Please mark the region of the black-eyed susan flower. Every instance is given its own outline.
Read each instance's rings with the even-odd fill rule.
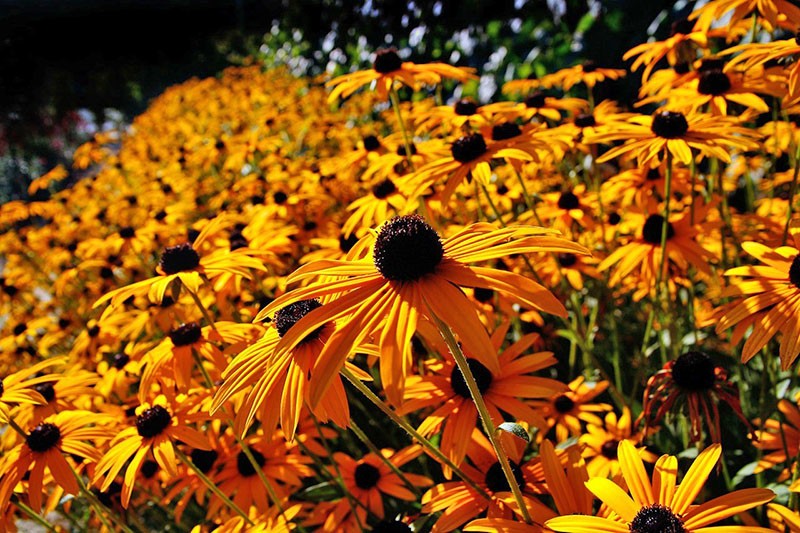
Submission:
[[[345,74],[326,82],[326,87],[332,88],[327,101],[333,102],[340,98],[346,98],[363,86],[374,84],[378,97],[383,100],[387,99],[390,91],[396,83],[401,83],[417,90],[423,85],[433,85],[441,82],[442,78],[447,78],[464,81],[474,77],[471,69],[453,66],[441,63],[416,64],[412,62],[403,62],[396,49],[389,49],[377,50],[372,68],[352,73]]]
[[[570,390],[556,394],[544,401],[536,400],[531,402],[532,406],[538,410],[545,419],[547,423],[546,429],[538,433],[537,440],[541,442],[551,429],[555,429],[555,442],[559,443],[567,440],[570,436],[579,437],[582,433],[582,423],[602,424],[602,420],[596,413],[608,412],[612,409],[611,405],[604,403],[593,403],[593,400],[607,389],[609,385],[607,381],[591,382],[587,383],[582,376],[575,379],[568,384]]]
[[[642,440],[645,435],[644,431],[635,431],[630,410],[626,406],[620,416],[613,412],[607,413],[604,418],[602,426],[590,423],[586,426],[586,432],[579,437],[579,443],[584,446],[583,456],[588,460],[587,469],[591,477],[606,477],[615,478],[620,471],[620,465],[617,453],[619,441],[628,440],[636,447]],[[652,464],[657,460],[657,456],[642,446],[636,449],[644,460]]]
[[[744,19],[753,12],[757,13],[761,22],[766,24],[767,28],[771,31],[784,26],[795,30],[800,24],[800,7],[788,0],[712,0],[697,8],[690,14],[689,19],[697,19],[697,28],[707,31],[715,20],[719,19],[729,13],[727,24],[730,28]]]
[[[753,473],[758,473],[781,464],[788,463],[795,458],[800,450],[800,410],[795,403],[782,399],[777,404],[778,411],[783,415],[783,421],[770,418],[765,421],[755,433],[754,446],[765,453],[759,460]]]
[[[498,358],[500,371],[495,374],[476,359],[470,357],[467,349],[467,361],[488,409],[496,426],[505,420],[503,413],[508,413],[513,419],[544,429],[545,422],[541,415],[529,406],[526,400],[533,398],[547,398],[567,391],[566,385],[553,379],[530,375],[555,364],[556,360],[551,352],[527,353],[539,335],[535,333],[527,334],[500,352],[500,348],[508,328],[507,324],[492,334],[492,342],[500,354]],[[425,437],[441,433],[440,448],[456,465],[463,461],[470,442],[470,437],[478,422],[478,412],[463,376],[453,360],[446,359],[426,365],[431,374],[409,377],[406,383],[405,400],[399,412],[404,414],[425,408],[434,409],[425,418],[417,430]]]
[[[165,396],[159,396],[152,403],[144,403],[136,409],[135,425],[122,430],[111,442],[111,447],[98,462],[92,483],[99,485],[101,491],[107,490],[127,463],[122,487],[121,500],[122,505],[127,508],[137,476],[150,451],[159,466],[172,476],[178,475],[174,447],[176,441],[181,441],[195,448],[207,450],[210,446],[205,436],[196,430],[185,425],[184,411],[190,406],[179,397],[170,403]]]
[[[664,110],[656,112],[653,116],[640,115],[630,118],[626,121],[614,122],[585,137],[585,143],[607,143],[612,141],[625,140],[624,144],[610,149],[598,158],[598,162],[604,162],[629,153],[636,157],[640,166],[654,166],[667,158],[667,152],[677,161],[689,166],[693,159],[692,148],[704,156],[714,157],[730,163],[730,150],[757,150],[758,144],[753,140],[760,137],[749,129],[741,126],[738,117],[724,117],[698,113],[685,115],[679,111]]]
[[[489,260],[511,254],[544,251],[586,253],[583,247],[554,236],[552,232],[540,228],[520,226],[499,229],[487,224],[474,224],[443,240],[425,220],[415,214],[395,218],[382,226],[377,234],[363,237],[370,244],[368,256],[351,261],[324,261],[304,265],[289,277],[289,282],[329,275],[340,278],[294,290],[278,298],[260,312],[257,318],[261,319],[292,303],[326,295],[339,295],[336,299],[305,316],[280,340],[273,357],[280,361],[311,332],[331,320],[343,319],[317,358],[311,377],[311,404],[316,405],[344,363],[352,349],[373,333],[379,333],[381,379],[390,401],[399,405],[411,362],[411,339],[421,318],[437,318],[446,322],[476,359],[491,371],[499,371],[495,351],[484,328],[474,311],[461,312],[472,308],[472,304],[458,286],[481,287],[505,293],[528,307],[563,316],[565,312],[563,305],[545,288],[519,274],[468,265],[473,262]]]
[[[722,296],[739,297],[721,310],[716,330],[718,334],[735,325],[733,341],[739,342],[750,325],[753,329],[742,349],[742,361],[747,362],[778,333],[782,333],[779,355],[783,369],[788,369],[800,353],[800,325],[798,321],[797,306],[800,300],[800,224],[793,222],[790,230],[794,246],[782,246],[773,249],[757,242],[743,242],[742,247],[747,253],[760,261],[762,265],[736,267],[725,272],[726,276],[740,276],[746,279],[735,280],[723,291]]]
[[[664,455],[657,461],[651,481],[648,477],[641,458],[631,443],[621,440],[618,451],[623,477],[630,493],[606,478],[592,478],[585,484],[589,490],[616,514],[609,517],[570,515],[554,518],[546,523],[547,527],[559,532],[572,533],[585,533],[601,531],[611,533],[690,533],[699,531],[708,533],[732,531],[731,526],[711,526],[716,522],[723,520],[743,511],[762,505],[773,499],[775,495],[771,490],[758,488],[737,490],[699,505],[691,505],[706,483],[708,476],[720,458],[721,446],[717,444],[711,445],[698,455],[679,485],[677,484],[678,462],[674,456]],[[735,526],[735,531],[745,532],[767,532],[766,528],[743,526]]]
[[[368,454],[357,460],[344,453],[336,452],[333,457],[345,488],[354,499],[362,505],[356,505],[355,510],[359,523],[366,524],[368,512],[380,519],[385,519],[384,495],[404,501],[415,501],[419,497],[407,487],[406,482],[421,489],[433,484],[432,480],[424,476],[411,473],[403,473],[404,481],[385,463],[389,461],[399,469],[422,454],[422,447],[414,445],[398,451],[384,448],[380,451],[382,458],[373,453]],[[339,505],[351,506],[345,498]]]
[[[696,24],[686,19],[679,19],[672,23],[670,30],[670,37],[663,41],[655,41],[640,44],[630,49],[622,57],[626,60],[636,57],[631,67],[631,71],[637,71],[641,66],[645,66],[642,75],[642,84],[646,83],[658,62],[665,57],[670,65],[674,66],[680,62],[693,61],[696,56],[696,51],[691,47],[707,48],[708,38],[705,31],[695,29]]]
[[[65,411],[51,416],[34,426],[24,437],[23,441],[6,453],[2,460],[3,472],[0,478],[0,509],[5,509],[15,488],[27,474],[27,493],[30,506],[37,511],[41,509],[45,471],[49,471],[55,483],[68,493],[75,495],[79,492],[79,486],[75,477],[74,466],[70,464],[73,457],[95,463],[101,456],[98,447],[113,436],[113,431],[108,424],[110,417],[87,411]]]
[[[689,435],[692,442],[700,442],[702,438],[703,420],[713,442],[720,442],[721,436],[720,421],[718,403],[727,403],[749,431],[753,430],[741,410],[738,389],[728,378],[726,369],[716,366],[710,356],[700,351],[688,351],[673,361],[668,362],[648,380],[644,393],[642,418],[647,426],[657,424],[663,419],[666,414],[684,404],[688,412],[690,423]]]
[[[48,402],[35,387],[58,379],[58,374],[39,374],[49,368],[64,361],[52,357],[39,362],[31,366],[0,378],[0,422],[4,423],[8,421],[11,408],[21,404],[44,405]]]
[[[165,248],[160,257],[157,269],[158,276],[139,281],[109,292],[104,295],[95,302],[94,306],[99,307],[110,301],[112,309],[132,296],[147,295],[151,302],[160,303],[175,280],[180,280],[181,284],[193,293],[197,293],[203,282],[203,276],[209,279],[228,273],[247,278],[251,277],[250,270],[266,271],[262,262],[251,254],[248,248],[242,248],[234,251],[219,249],[211,253],[203,255],[199,254],[207,240],[229,222],[225,217],[217,217],[205,225],[192,242],[186,242]]]

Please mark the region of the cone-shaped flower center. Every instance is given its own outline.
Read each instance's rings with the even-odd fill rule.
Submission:
[[[444,252],[442,244],[436,231],[421,217],[417,215],[406,215],[394,218],[383,226],[376,240],[373,253],[375,266],[385,279],[395,281],[413,281],[433,272],[442,260]]]
[[[174,274],[179,272],[192,270],[198,266],[200,261],[199,254],[194,249],[191,244],[187,242],[175,246],[167,247],[163,252],[159,261],[159,265],[164,273],[168,275]]]
[[[629,525],[630,533],[685,533],[685,529],[681,520],[667,507],[658,504],[654,504],[641,508]]]
[[[540,91],[537,91],[525,98],[524,102],[527,108],[540,108],[544,106],[546,102],[544,93]]]
[[[559,198],[557,205],[560,209],[567,210],[576,209],[580,207],[580,202],[578,198],[574,193],[570,192],[563,192]]]
[[[47,451],[54,447],[61,438],[61,434],[59,428],[53,424],[49,423],[40,423],[34,428],[26,438],[26,444],[32,451],[42,453]]]
[[[256,471],[248,458],[244,452],[240,451],[237,455],[237,469],[240,475],[244,477],[249,477],[256,475]],[[250,452],[255,460],[259,467],[263,467],[266,461],[266,460],[263,454],[256,450],[251,448]]]
[[[683,354],[676,359],[672,366],[672,376],[675,383],[683,389],[690,391],[704,391],[709,390],[713,387],[716,380],[715,367],[714,363],[708,355],[702,352],[696,351],[690,351]]]
[[[396,49],[390,48],[390,49],[377,50],[373,66],[374,70],[382,74],[386,74],[400,69],[402,65],[402,61],[397,52]]]
[[[396,185],[389,179],[387,178],[382,181],[374,185],[371,190],[373,195],[378,199],[383,199],[387,197],[396,191]]]
[[[472,358],[468,358],[467,363],[481,393],[485,393],[490,387],[493,379],[492,373],[481,363],[477,360]],[[464,398],[471,399],[471,395],[465,379],[458,366],[454,366],[451,372],[451,385],[455,393]]]
[[[800,290],[800,254],[798,254],[793,260],[789,270],[789,280]]]
[[[451,152],[454,159],[459,162],[464,163],[470,162],[482,155],[488,150],[484,139],[480,133],[474,133],[469,135],[463,136],[456,140],[451,147]]]
[[[505,122],[492,127],[492,140],[499,141],[510,139],[519,136],[522,132],[518,125],[512,122]]]
[[[218,457],[218,452],[214,450],[209,450],[193,449],[191,453],[191,460],[194,465],[197,466],[200,471],[207,474],[212,468]]]
[[[131,238],[135,236],[135,229],[129,226],[125,227],[124,227],[119,230],[119,236],[123,238],[123,239],[127,239]]]
[[[557,397],[554,401],[554,406],[557,412],[564,414],[569,413],[575,406],[575,402],[568,395],[562,394]]]
[[[643,226],[642,231],[642,237],[647,242],[654,245],[660,245],[661,243],[662,227],[664,219],[662,215],[654,214],[648,217]],[[667,223],[667,240],[671,239],[675,234],[674,228],[671,223]]]
[[[559,253],[557,256],[557,260],[560,266],[565,267],[569,267],[575,265],[577,262],[577,255],[570,253]]]
[[[354,478],[357,486],[364,490],[372,489],[378,482],[381,476],[380,471],[373,465],[366,463],[362,463],[357,465],[354,472]]]
[[[313,310],[323,306],[317,299],[308,299],[295,302],[284,307],[277,311],[274,317],[274,322],[277,330],[280,337],[282,337],[300,320]],[[301,343],[316,339],[325,326],[321,326],[305,336]]]
[[[169,337],[175,346],[188,346],[198,341],[201,337],[202,330],[200,325],[196,322],[181,324],[181,325],[169,333]]]
[[[668,139],[679,138],[686,134],[689,128],[688,122],[683,114],[679,112],[667,111],[661,111],[654,115],[651,127],[651,131],[659,137]]]
[[[43,396],[45,400],[49,403],[53,401],[57,395],[52,382],[37,383],[33,388]]]
[[[156,405],[143,411],[136,419],[136,425],[139,435],[145,438],[155,437],[160,434],[170,425],[172,417],[166,409],[160,405]]]
[[[720,70],[712,70],[710,71],[702,72],[699,77],[698,88],[698,92],[705,95],[717,96],[725,93],[732,88],[731,82],[727,74]]]
[[[477,104],[473,100],[466,98],[457,101],[454,105],[454,110],[457,115],[463,116],[467,116],[472,115],[476,113],[478,108]]]
[[[485,477],[485,482],[489,490],[494,493],[505,491],[511,491],[511,488],[499,462],[495,462],[487,471]],[[520,489],[525,483],[523,474],[518,464],[513,461],[509,460],[514,479]]]
[[[592,127],[597,125],[596,119],[593,114],[580,113],[575,117],[574,121],[575,125],[581,128]]]
[[[608,459],[612,460],[616,460],[618,457],[618,449],[619,441],[612,439],[603,443],[601,447],[601,454]]]
[[[363,138],[363,143],[365,150],[369,151],[373,151],[378,149],[381,145],[379,139],[374,135],[369,135]]]

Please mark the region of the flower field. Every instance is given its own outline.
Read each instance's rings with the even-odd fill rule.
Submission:
[[[449,94],[481,76],[475,69],[438,62],[411,62],[393,47],[375,51],[371,68],[333,77],[297,77],[285,69],[242,66],[170,87],[123,131],[102,132],[76,150],[71,169],[59,165],[31,183],[31,200],[0,204],[0,451],[0,531],[275,531],[675,533],[800,532],[800,212],[800,8],[785,0],[712,0],[673,25],[670,38],[638,44],[626,53],[627,71],[587,62],[543,75],[509,81],[491,104]],[[597,98],[601,86],[631,76],[641,80],[636,103]]]

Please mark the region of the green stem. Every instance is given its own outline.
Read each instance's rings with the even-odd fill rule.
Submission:
[[[133,533],[133,531],[110,509],[103,505],[95,495],[88,489],[79,473],[74,468],[70,463],[70,468],[77,481],[81,494],[88,500],[98,516],[100,520],[109,531],[122,531],[126,533]],[[108,520],[109,516],[118,527],[118,529],[113,528]]]
[[[48,522],[31,508],[25,504],[21,500],[17,500],[14,504],[26,515],[40,526],[46,529],[51,532],[56,533],[57,530]]]
[[[186,290],[191,296],[201,313],[209,325],[215,333],[220,334],[216,328],[215,323],[211,316],[209,312],[205,307],[197,294],[192,291],[185,285],[183,285]]]
[[[176,446],[174,448],[176,454],[201,480],[206,486],[210,490],[218,497],[232,510],[242,517],[248,525],[253,526],[254,524],[247,514],[226,495],[218,488],[216,484],[201,471],[181,449]]]
[[[415,169],[412,159],[412,141],[408,131],[400,109],[400,102],[398,93],[396,87],[392,86],[390,93],[390,97],[392,106],[395,111],[399,125],[401,130],[406,151],[406,158],[410,168],[413,172]]]
[[[408,433],[410,437],[420,443],[427,452],[443,464],[449,468],[459,477],[479,494],[486,499],[491,499],[490,495],[464,472],[435,446],[408,423],[398,415],[384,402],[355,376],[350,370],[345,367],[340,372],[350,381],[352,385],[385,414],[396,424]]]
[[[796,148],[794,161],[793,174],[789,198],[789,204],[787,210],[787,216],[783,233],[782,244],[785,245],[787,240],[789,228],[793,213],[793,209],[798,180],[798,176],[800,173],[800,144],[799,142]]]
[[[461,349],[450,327],[431,311],[431,315],[456,362],[468,387],[483,424],[484,429],[496,453],[498,460],[524,520],[528,524],[532,524],[532,520],[525,504],[521,490],[516,480],[508,458],[503,447],[498,438],[498,432],[484,401],[477,383],[472,373],[466,358]]]

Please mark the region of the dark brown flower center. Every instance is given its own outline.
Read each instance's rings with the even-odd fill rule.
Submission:
[[[181,324],[181,325],[169,333],[169,337],[175,346],[188,346],[200,340],[202,331],[201,326],[196,322]]]
[[[436,231],[419,215],[407,215],[394,218],[387,223],[383,225],[376,240],[373,253],[374,263],[377,269],[385,279],[395,281],[414,281],[427,274],[433,273],[443,258],[443,246]]]
[[[485,482],[489,490],[494,493],[506,491],[511,491],[511,488],[499,462],[495,462],[487,471],[485,475]],[[518,464],[513,461],[509,460],[514,479],[518,487],[522,488],[525,482],[523,473]]]
[[[612,460],[616,460],[618,457],[618,449],[619,441],[612,439],[603,443],[601,447],[601,454],[608,459]]]
[[[577,263],[577,255],[570,253],[561,253],[557,255],[557,260],[560,266],[565,267],[571,267]]]
[[[158,472],[159,466],[157,462],[152,460],[145,460],[142,464],[140,471],[142,475],[145,479],[152,479],[156,474]]]
[[[722,59],[718,58],[706,58],[701,61],[700,65],[697,70],[701,73],[712,71],[720,71],[724,69],[725,63]]]
[[[55,425],[50,423],[40,423],[34,428],[26,438],[26,445],[34,452],[42,453],[51,449],[57,444],[61,437],[60,429]]]
[[[505,122],[493,126],[492,131],[492,140],[499,141],[510,139],[520,136],[522,132],[518,125],[512,122]]]
[[[570,397],[565,394],[561,394],[555,399],[553,403],[554,407],[558,413],[565,414],[571,412],[575,406],[575,402]]]
[[[37,383],[33,388],[43,396],[45,400],[49,403],[53,401],[57,395],[52,382]]]
[[[345,253],[349,252],[358,241],[358,237],[354,234],[350,234],[348,237],[344,237],[344,235],[339,235],[339,247],[341,252]]]
[[[544,93],[539,91],[533,93],[525,98],[524,102],[527,108],[541,108],[545,106],[546,101],[546,97]]]
[[[459,162],[466,163],[471,161],[481,156],[488,150],[484,139],[480,133],[474,133],[469,135],[463,136],[456,140],[451,147],[451,152],[454,159]]]
[[[582,69],[584,73],[590,73],[596,71],[598,67],[597,66],[595,62],[591,60],[587,60],[582,63]]]
[[[608,221],[610,225],[614,226],[618,225],[621,221],[621,217],[618,212],[611,212],[608,217]]]
[[[1,398],[4,392],[4,386],[3,381],[4,380],[0,379],[0,396]]]
[[[357,465],[354,472],[354,478],[357,486],[363,490],[368,490],[374,487],[379,482],[381,475],[379,470],[373,465],[366,463],[362,463]]]
[[[394,183],[389,179],[387,178],[382,181],[376,184],[372,188],[372,194],[378,199],[383,199],[387,197],[396,191],[396,187]]]
[[[691,392],[700,391],[706,391],[712,389],[716,381],[715,366],[712,360],[707,354],[697,351],[689,351],[678,357],[674,362],[671,368],[673,381],[681,388]]]
[[[125,227],[124,227],[119,230],[119,236],[123,238],[123,239],[127,239],[131,238],[135,236],[135,229],[129,226]]]
[[[789,278],[790,282],[800,289],[800,254],[798,254],[793,260],[789,270]]]
[[[477,360],[472,358],[468,358],[467,363],[481,393],[485,393],[490,387],[493,379],[492,373],[481,363]],[[472,398],[466,381],[459,367],[455,365],[451,372],[450,381],[451,379],[451,386],[455,393],[464,398],[468,399]]]
[[[154,437],[160,434],[170,425],[172,418],[170,413],[163,406],[157,405],[143,411],[136,419],[136,425],[139,435],[145,438],[149,438]]]
[[[248,458],[244,452],[240,451],[237,455],[237,469],[240,475],[244,477],[249,477],[256,475],[256,471]],[[264,455],[251,447],[250,452],[255,460],[259,467],[263,467],[266,461]]]
[[[175,246],[167,247],[162,254],[159,263],[160,268],[165,274],[169,275],[184,271],[188,271],[198,267],[200,260],[200,256],[194,249],[191,244],[187,242]]]
[[[683,114],[679,112],[667,111],[661,111],[654,115],[651,127],[651,131],[659,137],[668,139],[679,138],[686,134],[689,128],[688,122]]]
[[[374,70],[382,74],[386,74],[400,69],[402,65],[402,61],[397,52],[396,49],[390,48],[390,49],[377,50],[373,66]]]
[[[568,191],[561,194],[557,203],[557,205],[560,209],[567,210],[576,209],[580,207],[580,203],[578,197],[573,193]]]
[[[457,101],[454,105],[454,110],[456,115],[463,116],[469,116],[474,114],[477,112],[478,108],[477,104],[471,99],[465,98]]]
[[[661,243],[662,228],[664,220],[663,216],[658,214],[653,214],[648,217],[645,222],[642,229],[642,238],[648,243],[655,245],[660,245]],[[671,223],[667,223],[667,240],[671,239],[675,234],[674,228]]]
[[[397,154],[405,157],[407,154],[407,149],[405,145],[406,144],[403,144],[398,147],[396,151]],[[416,155],[417,153],[417,148],[415,144],[411,142],[410,147],[411,155]]]
[[[295,302],[282,308],[275,313],[274,322],[279,336],[282,337],[300,320],[313,310],[323,306],[317,299],[309,299]],[[305,336],[301,343],[316,339],[325,326],[321,326]]]
[[[641,508],[629,525],[630,533],[684,533],[686,531],[680,518],[673,513],[670,508],[657,504],[653,504]]]
[[[720,70],[711,70],[700,73],[698,87],[698,92],[705,95],[716,96],[724,94],[731,89],[732,84],[727,74]]]
[[[130,360],[130,358],[127,354],[119,352],[121,353],[117,353],[113,356],[111,365],[117,369],[123,369],[127,364]]]
[[[593,114],[581,113],[576,116],[574,121],[575,125],[581,128],[592,127],[597,125],[596,119]]]
[[[378,149],[381,145],[379,139],[374,135],[369,135],[363,138],[363,145],[366,151],[373,151]]]
[[[494,295],[494,290],[490,289],[482,288],[479,287],[474,289],[474,296],[476,300],[482,303],[485,303],[493,299]]]
[[[646,174],[646,180],[649,181],[657,181],[657,180],[661,179],[661,174],[658,168],[650,168]]]
[[[191,460],[194,465],[198,467],[199,470],[205,474],[209,472],[218,458],[218,452],[214,450],[209,450],[193,449],[191,453]]]
[[[12,331],[13,335],[18,336],[16,335],[20,335],[27,330],[27,324],[23,322],[16,325],[15,325]]]

